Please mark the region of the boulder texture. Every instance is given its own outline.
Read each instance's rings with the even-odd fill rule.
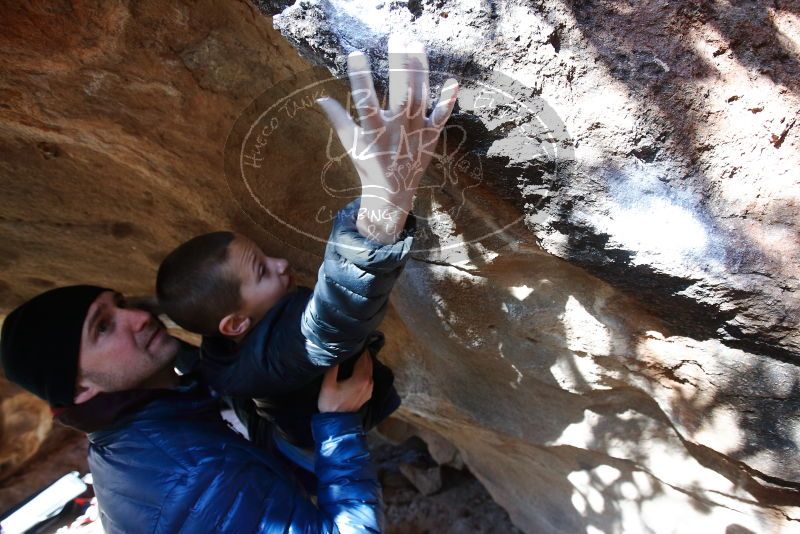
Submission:
[[[157,264],[174,246],[196,234],[226,227],[242,231],[274,251],[281,245],[239,210],[223,176],[222,154],[229,128],[247,103],[266,88],[308,66],[272,28],[270,22],[246,2],[95,2],[81,3],[44,1],[5,5],[0,20],[0,287],[0,316],[29,297],[61,284],[90,283],[115,288],[129,295],[152,295]],[[50,429],[49,410],[42,402],[17,388],[3,383],[0,471],[4,486],[15,484],[13,491],[0,494],[4,506],[40,488],[49,478],[19,471],[19,466],[35,454]],[[311,284],[313,253],[295,249],[283,252]],[[68,469],[50,473],[52,481]]]
[[[439,168],[452,179],[418,206],[428,218],[429,245],[411,262],[394,301],[398,314],[390,330],[406,391],[404,415],[416,425],[430,427],[457,444],[465,460],[520,526],[532,532],[625,531],[723,531],[738,526],[758,532],[799,529],[800,347],[798,280],[799,111],[800,12],[796,3],[592,2],[340,2],[320,0],[273,8],[275,25],[303,55],[341,75],[347,53],[364,48],[377,70],[386,65],[385,44],[391,31],[425,41],[431,53],[432,70],[461,75],[463,88],[450,129],[460,143]]]
[[[423,40],[429,49],[435,86],[450,72],[463,82],[458,107],[414,207],[420,222],[416,249],[395,291],[383,328],[388,340],[382,355],[395,370],[404,403],[398,416],[472,470],[525,532],[800,532],[800,345],[798,285],[800,10],[796,3],[568,1],[539,2],[367,1],[206,2],[46,2],[4,7],[0,37],[0,310],[6,310],[47,287],[89,281],[138,295],[151,294],[156,265],[171,248],[196,233],[229,227],[254,237],[268,253],[289,258],[301,283],[313,284],[332,211],[356,195],[356,181],[313,98],[326,91],[341,96],[345,85],[310,67],[325,67],[340,78],[348,52],[364,49],[377,72],[386,73],[386,41],[390,30]]]

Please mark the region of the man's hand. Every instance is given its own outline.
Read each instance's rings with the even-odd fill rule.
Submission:
[[[373,389],[372,373],[373,369],[372,358],[366,350],[359,358],[354,367],[353,373],[351,377],[340,382],[337,381],[338,365],[331,368],[325,373],[318,400],[318,408],[320,412],[357,412],[365,402],[371,398]]]
[[[449,118],[455,104],[458,86],[456,79],[448,79],[441,90],[439,100],[428,118],[427,113],[429,89],[429,70],[424,46],[418,42],[408,43],[392,36],[389,41],[389,109],[381,109],[373,84],[372,74],[366,56],[359,52],[352,52],[348,59],[348,69],[352,90],[352,98],[359,117],[358,126],[338,102],[330,98],[323,98],[318,101],[328,117],[340,140],[357,169],[362,185],[361,208],[356,226],[361,235],[384,244],[394,243],[404,227],[418,185],[433,156],[441,130]]]

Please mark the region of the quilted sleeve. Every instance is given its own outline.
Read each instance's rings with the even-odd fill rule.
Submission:
[[[313,429],[317,446],[316,473],[318,477],[318,501],[316,506],[287,472],[280,469],[270,469],[260,462],[243,462],[234,454],[201,463],[185,477],[179,479],[164,504],[165,511],[155,531],[184,533],[213,532],[236,534],[244,532],[269,533],[304,532],[326,534],[380,532],[382,523],[380,486],[367,449],[358,414],[327,413],[315,415]]]
[[[361,236],[356,227],[356,219],[360,205],[359,198],[346,205],[337,215],[326,248],[325,255],[312,296],[302,315],[301,331],[306,341],[306,352],[310,361],[321,367],[328,367],[362,350],[368,335],[378,327],[386,312],[390,293],[406,262],[413,244],[413,236],[416,226],[416,218],[410,213],[405,227],[398,240],[394,244],[383,245]]]

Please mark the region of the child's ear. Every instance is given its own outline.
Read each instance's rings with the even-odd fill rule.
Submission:
[[[234,337],[242,335],[249,329],[251,321],[249,317],[235,313],[224,316],[221,320],[218,327],[221,334],[225,336]]]

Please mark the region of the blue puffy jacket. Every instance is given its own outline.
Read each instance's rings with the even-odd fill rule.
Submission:
[[[89,460],[103,525],[107,533],[290,533],[380,532],[380,487],[366,447],[360,420],[355,414],[317,414],[313,420],[313,432],[317,443],[315,471],[319,481],[316,506],[277,457],[255,446],[231,430],[220,416],[217,401],[203,388],[196,386],[188,391],[153,390],[141,393],[152,398],[101,429],[89,433]],[[121,395],[135,396],[138,392],[125,392]],[[93,409],[106,401],[100,398]]]

